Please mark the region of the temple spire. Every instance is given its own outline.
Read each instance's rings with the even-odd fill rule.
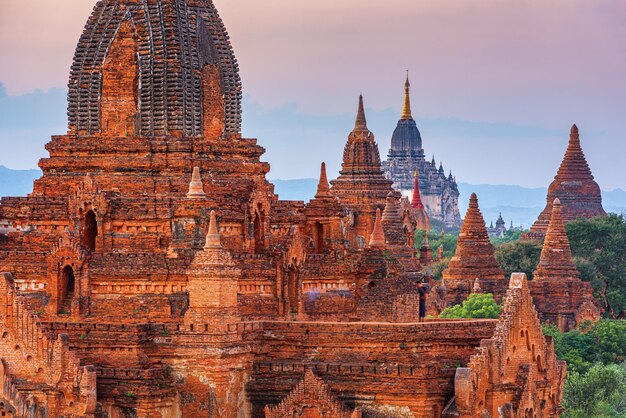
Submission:
[[[210,220],[208,232],[206,238],[205,249],[214,249],[221,248],[221,241],[219,232],[217,226],[216,215],[213,209],[210,214]]]
[[[192,177],[191,181],[189,185],[189,190],[186,197],[190,199],[201,199],[207,197],[203,189],[203,185],[200,173],[200,167],[194,167],[193,170]]]
[[[404,120],[412,120],[411,108],[410,97],[410,84],[408,74],[408,70],[407,72],[407,76],[405,84],[405,89],[404,104],[401,119]]]
[[[368,130],[363,101],[363,97],[361,94],[359,97],[358,111],[355,123],[355,131],[366,131]]]
[[[553,201],[550,222],[546,233],[539,263],[534,274],[534,280],[540,280],[546,278],[579,278],[579,273],[572,259],[570,246],[561,212],[561,201],[557,198]]]
[[[411,205],[415,209],[421,209],[425,208],[421,200],[421,196],[419,188],[419,167],[415,172],[414,176],[415,178],[414,183],[414,187]]]
[[[384,249],[385,247],[385,237],[382,225],[381,211],[377,208],[375,222],[372,234],[371,233],[369,245],[371,248]]]
[[[315,198],[319,198],[328,197],[332,196],[330,190],[327,178],[325,161],[321,163],[321,168],[319,181]]]

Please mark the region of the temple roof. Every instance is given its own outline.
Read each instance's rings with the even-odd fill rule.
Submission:
[[[230,44],[229,37],[217,11],[210,0],[199,0],[192,2],[166,0],[148,2],[136,0],[119,1],[102,0],[97,2],[76,48],[69,81],[68,104],[69,127],[80,133],[93,134],[101,131],[100,104],[103,86],[103,68],[112,50],[111,46],[116,42],[124,44],[135,43],[133,54],[137,59],[138,112],[137,117],[138,132],[143,136],[164,135],[172,131],[178,131],[189,136],[198,136],[203,134],[204,94],[202,80],[205,66],[218,67],[221,95],[223,99],[224,132],[228,134],[240,133],[241,122],[241,86],[237,62]]]

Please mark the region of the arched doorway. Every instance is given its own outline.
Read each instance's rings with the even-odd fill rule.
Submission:
[[[71,266],[65,266],[62,271],[60,280],[59,285],[59,296],[58,313],[71,313],[71,302],[74,296],[75,288],[75,277],[74,272]]]
[[[87,212],[83,221],[81,241],[82,245],[87,248],[91,251],[95,251],[96,247],[96,240],[98,233],[98,228],[96,216],[93,210]]]

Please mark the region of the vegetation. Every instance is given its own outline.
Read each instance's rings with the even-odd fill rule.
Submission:
[[[613,318],[624,318],[626,309],[626,220],[623,215],[609,214],[611,215],[584,220],[577,220],[566,225],[567,232],[574,257],[583,280],[590,281],[594,289],[596,297],[600,300],[608,314]]]
[[[568,375],[564,390],[563,405],[566,409],[564,416],[573,418],[584,417],[626,417],[626,365],[624,361],[626,357],[626,320],[604,319],[594,324],[586,323],[581,325],[578,330],[561,333],[556,326],[544,325],[544,334],[554,337],[555,349],[558,358],[568,362]]]
[[[434,256],[435,255],[439,246],[443,245],[445,258],[449,258],[453,256],[456,250],[458,236],[456,235],[446,233],[442,235],[440,232],[435,232],[431,228],[431,232],[428,234],[429,244],[433,251]],[[425,231],[420,230],[416,230],[415,235],[415,248],[419,249],[423,243]]]
[[[501,310],[501,306],[497,304],[492,294],[470,294],[467,300],[466,300],[461,304],[446,308],[441,313],[439,317],[442,318],[498,318]]]
[[[626,417],[626,364],[626,363],[608,365],[598,364],[592,366],[588,372],[583,374],[574,371],[569,373],[564,387],[563,404],[565,410],[564,417],[571,418],[606,417]]]
[[[539,261],[542,247],[541,243],[534,241],[518,241],[506,243],[496,246],[495,252],[495,256],[501,268],[506,271],[507,277],[516,272],[526,273],[529,280],[533,278],[533,273]]]
[[[559,359],[567,361],[569,371],[575,371],[579,373],[586,373],[595,363],[610,364],[620,363],[626,361],[626,320],[604,319],[594,324],[584,323],[577,329],[562,334],[555,325],[544,325],[544,334],[554,337],[556,355]]]
[[[518,229],[508,230],[504,232],[502,237],[494,237],[490,238],[492,244],[497,245],[512,242],[518,241],[523,233],[526,232]]]

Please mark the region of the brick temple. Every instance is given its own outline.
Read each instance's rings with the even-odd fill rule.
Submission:
[[[589,218],[606,215],[602,205],[602,199],[600,187],[595,181],[581,146],[578,127],[574,124],[571,128],[569,141],[564,158],[553,181],[548,188],[547,205],[531,228],[529,236],[533,238],[540,238],[544,236],[547,230],[551,215],[553,202],[558,198],[561,203],[561,216],[564,222],[570,222],[580,218]]]
[[[309,203],[279,200],[266,176],[270,169],[256,140],[241,137],[241,84],[229,37],[211,0],[105,0],[97,2],[78,43],[69,79],[67,135],[54,136],[46,146],[50,156],[40,161],[43,174],[28,197],[1,199],[0,210],[0,322],[0,414],[8,417],[213,417],[558,417],[566,369],[555,357],[552,339],[543,336],[540,319],[554,320],[567,327],[595,314],[566,256],[555,255],[565,247],[558,211],[553,215],[540,270],[540,304],[534,305],[532,289],[522,273],[506,278],[493,257],[476,196],[472,196],[456,255],[440,284],[423,271],[433,260],[428,241],[414,243],[415,228],[428,229],[419,194],[411,202],[396,191],[383,172],[377,143],[368,126],[361,96],[354,126],[347,138],[340,177],[329,182],[322,162],[317,193]],[[472,292],[492,291],[504,306],[500,319],[448,320],[427,318]],[[569,280],[581,298],[563,298],[557,313],[543,308],[542,301],[558,293],[561,280]],[[418,189],[423,180],[421,173],[411,184]]]
[[[421,197],[427,213],[430,218],[443,223],[445,227],[456,228],[461,226],[462,219],[458,208],[459,194],[457,183],[451,172],[446,176],[442,161],[438,168],[434,156],[430,162],[426,160],[423,145],[422,136],[412,115],[410,96],[410,83],[407,75],[405,86],[404,104],[401,117],[392,135],[390,148],[387,159],[383,164],[383,168],[387,177],[393,182],[393,187],[401,192],[409,194],[414,188],[413,174],[418,172]]]

